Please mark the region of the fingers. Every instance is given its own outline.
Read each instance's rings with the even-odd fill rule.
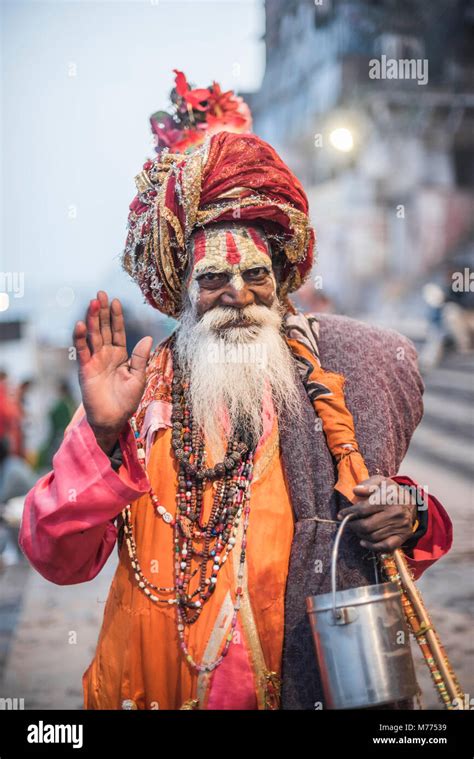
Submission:
[[[412,535],[412,526],[408,511],[400,506],[388,507],[384,512],[374,514],[371,516],[359,519],[353,519],[350,523],[350,528],[360,539],[360,545],[365,548],[378,551],[390,551],[402,544]],[[395,544],[392,539],[395,539]]]
[[[358,500],[350,507],[345,508],[340,511],[338,517],[342,519],[349,514],[353,514],[355,518],[364,518],[382,511],[390,502],[389,497],[391,500],[391,504],[396,504],[399,488],[397,483],[390,479],[377,475],[366,480],[353,488],[353,492],[357,496]]]
[[[111,319],[112,341],[113,345],[126,348],[126,337],[125,326],[122,307],[120,301],[116,298],[114,298],[111,303],[110,311],[111,315]]]
[[[76,352],[77,357],[81,366],[88,362],[91,358],[91,354],[87,342],[87,329],[86,324],[82,321],[78,321],[75,326],[73,333],[73,342]]]
[[[107,293],[101,290],[97,292],[97,298],[100,307],[99,314],[99,321],[103,344],[106,345],[112,343],[112,336],[110,320],[110,312]]]
[[[393,527],[396,525],[401,524],[401,516],[386,512],[378,512],[380,513],[360,519],[352,519],[350,523],[350,528],[358,535],[363,537],[369,535],[377,530],[390,525]]]
[[[91,299],[86,315],[87,337],[92,354],[98,351],[103,347],[103,341],[100,326],[100,319],[99,315],[100,307],[100,302],[96,299]]]
[[[371,494],[375,493],[380,486],[382,482],[385,478],[379,475],[377,475],[367,479],[355,487],[353,489],[353,493],[361,498],[368,498]]]
[[[131,356],[129,365],[130,371],[139,374],[144,374],[153,343],[153,338],[150,336],[145,336],[137,344],[134,349]]]
[[[411,512],[404,507],[399,505],[385,507],[383,511],[379,511],[370,515],[352,519],[350,523],[350,529],[358,535],[362,537],[367,537],[371,540],[374,540],[374,534],[384,529],[390,530],[387,534],[406,530],[410,531],[412,523]]]
[[[339,521],[349,515],[353,516],[349,528],[361,539],[360,543],[362,547],[381,552],[390,552],[402,545],[412,532],[411,515],[404,502],[400,503],[400,489],[397,483],[388,478],[378,476],[368,479],[352,490],[359,500],[352,505],[341,510],[338,515]]]
[[[371,532],[369,535],[363,536],[362,543],[366,542],[372,544],[372,543],[376,544],[394,535],[401,537],[403,534],[405,540],[412,535],[410,528],[401,529],[399,527],[395,529],[393,525],[386,525],[381,528]]]
[[[365,518],[384,511],[385,505],[378,503],[371,504],[367,501],[362,501],[362,502],[354,504],[352,506],[344,508],[339,511],[337,516],[340,521],[349,514],[353,514],[353,520]]]
[[[365,540],[361,542],[361,546],[376,552],[383,552],[390,553],[401,546],[402,546],[406,539],[407,538],[402,536],[396,535],[392,535],[384,540],[377,542],[373,543]]]
[[[77,322],[73,333],[74,343],[80,362],[85,363],[90,359],[92,354],[100,350],[103,346],[112,344],[126,347],[126,341],[123,316],[121,305],[119,300],[115,298],[109,308],[108,297],[106,291],[98,290],[96,299],[91,299],[86,313],[85,322]]]

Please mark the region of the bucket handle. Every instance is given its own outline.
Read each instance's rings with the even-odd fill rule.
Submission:
[[[337,562],[339,546],[343,531],[348,523],[354,515],[349,513],[341,522],[338,529],[332,552],[331,563],[331,577],[332,599],[332,612],[335,619],[340,619],[342,616],[342,612],[336,607],[337,575],[336,577]]]

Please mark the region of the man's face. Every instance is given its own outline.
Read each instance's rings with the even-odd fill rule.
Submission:
[[[199,317],[216,306],[243,309],[251,305],[271,307],[276,297],[276,284],[273,272],[269,245],[262,231],[255,227],[239,223],[217,224],[194,233],[191,244],[194,263],[188,286],[190,296]],[[239,326],[237,322],[232,326]]]
[[[290,418],[297,420],[301,407],[298,387],[295,381],[293,360],[282,332],[283,309],[276,293],[276,283],[268,241],[260,228],[238,222],[224,222],[195,232],[191,239],[192,270],[186,284],[189,297],[185,299],[176,336],[177,358],[190,380],[189,390],[194,422],[204,433],[207,449],[212,451],[214,460],[220,460],[225,453],[225,442],[233,432],[245,430],[246,442],[256,446],[262,432],[262,410],[264,399],[269,391],[278,414],[283,407],[291,409]]]

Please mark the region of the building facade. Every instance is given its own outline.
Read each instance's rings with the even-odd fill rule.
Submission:
[[[407,293],[418,289],[443,266],[443,262],[472,245],[474,196],[474,89],[474,12],[472,4],[458,0],[440,0],[434,5],[415,0],[268,0],[265,4],[266,26],[266,68],[261,90],[249,98],[254,116],[254,131],[275,146],[301,179],[309,195],[312,218],[317,234],[318,266],[301,296],[309,307],[320,290],[336,302],[338,309],[350,313],[382,311],[386,304],[402,303]]]

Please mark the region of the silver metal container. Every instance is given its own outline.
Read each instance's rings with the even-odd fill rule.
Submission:
[[[307,597],[306,604],[311,625],[327,709],[351,709],[373,706],[412,697],[419,691],[414,669],[407,626],[404,617],[399,590],[395,583],[389,582],[337,591],[336,586],[336,571],[339,542],[349,517],[342,520],[333,549],[331,569],[332,592],[321,595]]]

